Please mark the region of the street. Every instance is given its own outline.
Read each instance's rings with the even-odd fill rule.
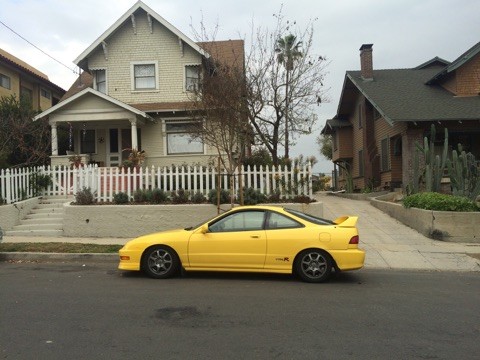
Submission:
[[[289,276],[213,273],[196,273],[168,280],[152,280],[139,273],[124,273],[117,271],[114,264],[80,263],[4,263],[0,264],[0,356],[4,359],[188,359],[415,359],[477,359],[480,352],[480,279],[479,273],[370,270],[339,274],[326,284],[307,284]]]

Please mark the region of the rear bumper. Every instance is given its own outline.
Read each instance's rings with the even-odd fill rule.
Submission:
[[[365,256],[365,251],[360,249],[349,249],[347,250],[341,250],[331,251],[330,253],[335,261],[337,266],[339,270],[344,271],[360,269],[364,266]]]

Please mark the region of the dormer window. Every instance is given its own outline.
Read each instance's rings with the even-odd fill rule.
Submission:
[[[154,90],[158,89],[158,62],[152,62],[147,61],[143,62],[136,62],[131,64],[132,78],[132,90],[137,90],[141,91],[146,90]]]
[[[185,90],[188,91],[197,91],[199,90],[200,80],[200,66],[198,65],[187,65],[185,68]]]
[[[100,92],[105,94],[107,93],[106,80],[106,70],[104,69],[100,69],[102,70],[96,70],[95,73],[95,86],[96,90]]]

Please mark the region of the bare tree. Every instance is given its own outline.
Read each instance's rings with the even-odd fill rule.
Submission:
[[[31,103],[26,100],[19,100],[14,96],[0,98],[0,167],[17,166],[40,165],[46,164],[49,160],[50,149],[51,145],[50,136],[50,130],[47,120],[33,121],[36,112],[32,110]]]
[[[255,131],[255,136],[269,151],[275,164],[279,162],[279,147],[285,142],[285,156],[289,155],[288,146],[294,144],[294,140],[298,135],[311,133],[317,119],[314,113],[314,106],[325,100],[325,92],[323,84],[327,63],[325,56],[313,54],[313,20],[308,23],[303,31],[299,29],[296,23],[285,20],[280,8],[279,14],[275,16],[277,20],[276,26],[273,31],[260,27],[252,32],[250,43],[250,49],[246,57],[246,81],[247,101],[249,120]],[[287,67],[278,61],[278,53],[274,49],[280,49],[279,44],[287,38],[295,40],[289,48],[295,52],[295,66],[288,66],[288,57],[285,58]],[[301,42],[301,57],[299,48]]]

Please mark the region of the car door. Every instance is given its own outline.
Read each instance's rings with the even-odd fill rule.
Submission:
[[[191,268],[195,268],[256,269],[263,268],[265,262],[266,246],[266,238],[264,229],[265,217],[265,211],[248,210],[231,213],[209,224],[209,230],[205,233],[197,232],[190,237],[188,249],[189,264]]]

